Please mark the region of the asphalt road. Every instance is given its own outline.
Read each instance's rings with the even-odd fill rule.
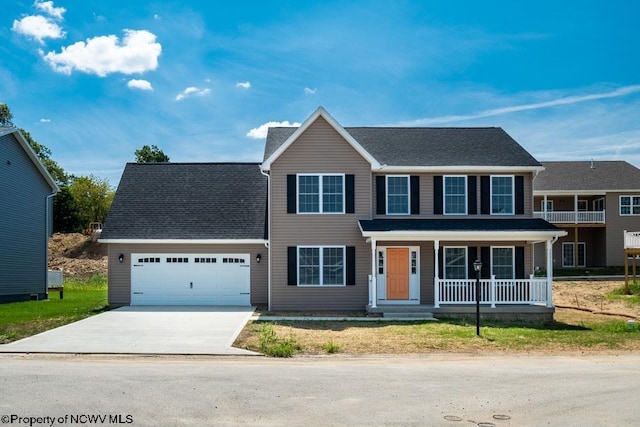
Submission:
[[[360,426],[382,425],[449,426],[640,426],[640,355],[598,356],[484,356],[440,354],[419,357],[342,357],[279,359],[256,357],[120,357],[0,355],[0,426],[83,425],[198,425],[276,425],[299,426],[337,425]]]

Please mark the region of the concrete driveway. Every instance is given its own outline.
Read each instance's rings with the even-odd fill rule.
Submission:
[[[234,341],[254,312],[254,307],[166,306],[130,306],[116,309],[21,340],[0,346],[0,353],[69,353],[94,354],[162,354],[227,355],[253,355],[257,353],[231,347]]]

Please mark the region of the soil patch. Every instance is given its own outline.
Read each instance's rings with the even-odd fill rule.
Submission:
[[[607,299],[606,295],[616,289],[624,286],[624,281],[554,281],[553,297],[555,306],[559,309],[569,309],[585,311],[601,316],[613,316],[640,319],[640,306],[636,304],[630,304],[626,301],[617,299],[613,300]]]
[[[99,243],[90,237],[79,233],[56,233],[48,240],[49,262],[49,269],[57,270],[63,269],[65,277],[90,277],[96,273],[106,275],[108,263],[107,250],[107,246]]]

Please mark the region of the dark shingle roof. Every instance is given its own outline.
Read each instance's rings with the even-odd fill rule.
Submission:
[[[510,231],[559,231],[559,228],[541,219],[533,218],[503,218],[499,219],[481,218],[447,219],[440,218],[436,219],[386,219],[364,220],[359,221],[363,231],[377,232],[392,231]]]
[[[640,170],[625,161],[593,161],[593,169],[591,161],[560,161],[558,162],[541,162],[546,169],[538,173],[534,181],[534,191],[597,191],[602,192],[614,190],[640,190]]]
[[[261,174],[258,163],[128,163],[125,168],[100,239],[264,239],[266,227],[267,178]]]
[[[421,127],[411,128],[389,127],[345,127],[346,131],[368,152],[381,164],[391,166],[511,166],[540,167],[539,163],[523,148],[501,128],[427,128]],[[264,160],[270,156],[295,132],[296,128],[269,128],[265,148]]]

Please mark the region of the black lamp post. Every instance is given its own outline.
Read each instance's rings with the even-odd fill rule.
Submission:
[[[481,296],[480,287],[480,273],[483,265],[480,260],[476,260],[473,264],[474,269],[476,273],[476,335],[480,337],[480,294]]]

